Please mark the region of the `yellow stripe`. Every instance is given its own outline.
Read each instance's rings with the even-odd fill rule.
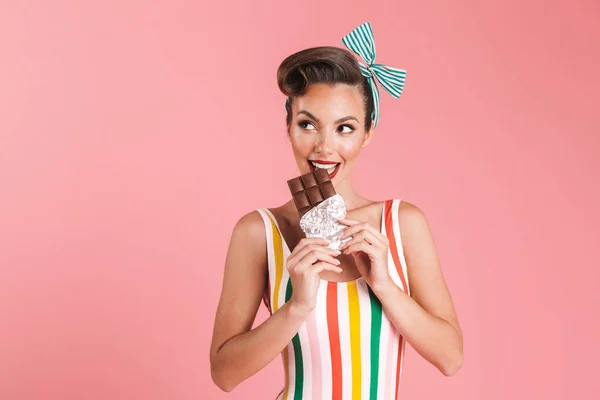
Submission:
[[[281,242],[281,237],[273,219],[270,214],[266,213],[271,221],[271,228],[273,231],[273,249],[275,253],[275,284],[273,296],[273,303],[271,307],[275,313],[279,308],[279,289],[281,286],[281,278],[283,274],[283,245]]]
[[[360,311],[357,284],[357,281],[350,281],[348,284],[348,299],[349,311],[350,333],[351,358],[352,370],[352,400],[361,400],[361,366],[360,321]]]
[[[284,258],[283,253],[283,245],[280,233],[275,222],[271,216],[267,211],[266,213],[271,222],[273,242],[274,254],[276,268],[275,269],[275,277],[274,292],[272,297],[272,307],[274,313],[279,309],[279,296],[284,266],[283,265]],[[285,382],[285,391],[282,400],[286,400],[288,398],[289,388],[289,348],[287,345],[283,352],[283,358]]]
[[[272,308],[275,313],[279,308],[279,295],[281,283],[283,272],[283,249],[281,237],[275,223],[269,214],[267,214],[271,221],[274,252],[276,268],[276,273],[274,289],[273,301]]]

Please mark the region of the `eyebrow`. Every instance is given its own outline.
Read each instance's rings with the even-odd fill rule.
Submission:
[[[319,123],[321,122],[319,119],[309,112],[305,110],[302,110],[298,111],[297,115],[302,114],[304,114],[315,120],[315,121]],[[335,124],[343,122],[349,120],[353,119],[357,122],[359,122],[357,118],[353,116],[349,115],[350,116],[346,116],[339,119],[334,122]]]

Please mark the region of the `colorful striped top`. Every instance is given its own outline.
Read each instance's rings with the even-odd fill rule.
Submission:
[[[399,383],[403,365],[405,342],[382,310],[381,304],[363,278],[359,278],[352,281],[336,282],[322,280],[318,291],[316,308],[303,323],[298,332],[282,352],[285,381],[284,390],[277,396],[277,400],[299,400],[304,399],[321,400],[398,399]],[[292,291],[291,282],[285,263],[291,251],[280,232],[278,224],[272,212],[266,208],[257,210],[263,218],[266,228],[268,260],[268,288],[264,299],[271,315],[290,299]],[[407,270],[403,252],[398,219],[399,199],[384,201],[380,231],[390,240],[388,259],[389,272],[394,282],[409,294]]]

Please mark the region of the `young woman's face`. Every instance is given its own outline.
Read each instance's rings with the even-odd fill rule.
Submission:
[[[374,131],[366,132],[364,128],[365,122],[365,113],[362,98],[357,88],[344,84],[339,84],[333,87],[326,84],[313,84],[303,96],[295,98],[292,104],[292,119],[289,129],[289,136],[295,158],[301,174],[309,173],[316,168],[327,168],[334,185],[348,178],[362,147],[368,145]]]

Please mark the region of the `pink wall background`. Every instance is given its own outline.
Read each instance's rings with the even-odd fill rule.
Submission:
[[[276,87],[276,69],[285,56],[308,46],[341,45],[340,38],[365,20],[373,24],[379,62],[408,70],[405,92],[398,101],[382,93],[382,117],[375,140],[364,151],[355,171],[355,188],[372,199],[401,198],[420,206],[428,217],[465,335],[465,366],[456,376],[447,379],[409,348],[401,389],[403,399],[598,399],[600,382],[597,377],[599,324],[599,173],[600,6],[598,2],[505,1],[486,6],[478,2],[365,2],[343,7],[316,2],[259,4],[247,2],[129,1],[93,2],[1,2],[0,17],[0,399],[272,399],[284,384],[280,358],[229,394],[222,393],[210,380],[208,352],[228,238],[237,219],[254,208],[278,206],[289,198],[285,181],[298,174],[284,132],[284,99]],[[256,323],[267,318],[263,307]]]

